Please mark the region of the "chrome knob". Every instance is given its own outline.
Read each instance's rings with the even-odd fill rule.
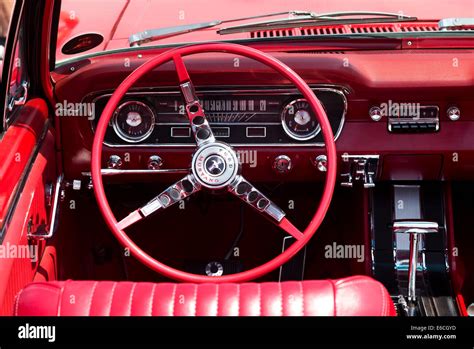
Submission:
[[[163,164],[163,161],[161,157],[157,155],[153,155],[149,157],[147,165],[148,169],[153,170],[157,170],[161,168]]]
[[[474,317],[474,303],[471,303],[467,308],[467,312],[468,316],[472,317],[473,315]]]
[[[273,163],[273,169],[278,173],[288,173],[292,168],[292,162],[290,158],[285,155],[281,155],[276,157]]]
[[[381,108],[377,106],[372,106],[369,111],[369,115],[373,121],[377,121],[376,122],[381,120],[383,115],[382,114]]]
[[[107,167],[110,169],[120,169],[122,166],[123,165],[122,160],[118,155],[111,155],[108,160],[107,163]]]
[[[327,156],[325,155],[318,155],[313,161],[313,165],[321,172],[327,172]]]
[[[451,106],[453,107],[448,108],[447,113],[448,118],[452,121],[456,121],[460,119],[460,113],[461,113],[459,108],[455,106]]]

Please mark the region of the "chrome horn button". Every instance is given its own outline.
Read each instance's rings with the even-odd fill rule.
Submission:
[[[219,155],[212,155],[207,157],[207,158],[204,162],[204,169],[207,174],[211,176],[217,177],[221,175],[225,172],[226,167],[226,163],[224,159]]]
[[[197,181],[203,186],[212,189],[219,189],[223,188],[232,182],[238,174],[239,168],[239,161],[236,152],[229,146],[223,143],[214,142],[205,145],[199,148],[194,155],[192,161],[192,171]]]

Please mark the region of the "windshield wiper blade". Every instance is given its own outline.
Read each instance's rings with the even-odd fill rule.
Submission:
[[[217,31],[221,35],[267,29],[280,29],[298,25],[304,26],[321,25],[328,25],[338,23],[343,24],[366,23],[397,22],[416,21],[418,17],[409,16],[397,13],[368,11],[343,11],[339,12],[334,12],[318,14],[311,12],[301,16],[278,19],[277,20],[263,21],[224,28]]]
[[[192,32],[217,26],[221,24],[254,19],[284,15],[299,17],[305,17],[313,15],[313,13],[308,11],[304,11],[292,10],[294,11],[289,11],[258,15],[239,18],[224,20],[216,20],[207,22],[188,24],[185,25],[168,27],[152,29],[133,34],[129,38],[129,46],[138,46],[145,43]]]

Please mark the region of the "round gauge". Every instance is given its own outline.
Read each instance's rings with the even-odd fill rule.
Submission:
[[[118,107],[114,114],[113,121],[113,127],[117,135],[122,139],[128,142],[134,143],[139,142],[147,138],[152,133],[155,122],[155,115],[149,106],[139,101],[127,101]]]
[[[320,131],[320,126],[308,102],[304,99],[296,99],[287,104],[282,111],[281,118],[282,125],[287,135],[294,139],[302,141],[314,138]]]

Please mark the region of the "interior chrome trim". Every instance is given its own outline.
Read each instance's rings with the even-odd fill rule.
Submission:
[[[156,121],[156,115],[152,108],[146,104],[140,101],[130,100],[131,101],[126,101],[120,104],[114,112],[112,119],[112,126],[117,136],[128,143],[135,143],[143,141],[151,135],[154,129]],[[148,109],[148,110],[152,116],[152,122],[150,127],[145,134],[139,137],[135,138],[129,136],[122,132],[118,124],[117,119],[121,109],[132,104],[136,104]]]
[[[436,233],[440,230],[437,222],[426,221],[420,220],[397,220],[393,222],[393,226],[392,228],[394,233],[409,233],[407,234],[416,233],[420,234],[425,233]]]
[[[420,235],[431,233],[437,233],[439,229],[437,222],[418,220],[413,220],[394,220],[392,229],[395,234],[399,233],[408,234],[410,239],[409,250],[409,258],[408,262],[409,266],[408,275],[408,301],[413,302],[417,300],[416,291],[418,262],[421,254],[423,261],[423,268],[425,268],[425,255],[420,250]]]
[[[191,137],[191,130],[190,126],[174,126],[176,127],[171,127],[170,132],[170,136],[173,138],[187,138]],[[175,131],[179,130],[177,129],[183,130],[187,130],[187,135],[185,136],[175,134]]]
[[[197,94],[221,94],[244,95],[260,94],[264,93],[267,95],[302,95],[297,88],[280,87],[271,88],[265,87],[261,89],[252,88],[246,89],[241,87],[234,89],[227,87],[222,89],[214,88],[196,90]],[[334,140],[337,141],[343,129],[347,112],[348,104],[346,94],[351,92],[346,86],[338,85],[323,84],[325,85],[310,86],[313,91],[328,91],[336,93],[342,97],[344,108],[339,125],[334,135]],[[232,143],[231,145],[235,147],[320,147],[325,147],[324,142],[306,143],[296,143]],[[126,148],[131,146],[139,148],[193,148],[196,144],[178,144],[111,144],[103,141],[104,145],[111,148]],[[174,90],[169,90],[153,88],[149,88],[142,90],[134,90],[127,93],[124,97],[132,96],[155,95],[180,95],[180,90],[176,87],[167,87]],[[82,100],[83,103],[92,98],[91,103],[95,103],[102,98],[110,97],[113,94],[109,92],[102,92],[99,96],[97,92],[86,95]],[[93,120],[91,120],[91,130],[95,132]]]
[[[154,170],[150,169],[101,169],[101,175],[104,176],[126,175],[149,174],[182,174],[189,173],[189,169],[158,169]],[[91,172],[81,172],[82,176],[91,177]]]
[[[271,126],[281,126],[281,122],[264,122],[266,123],[250,122],[246,123],[238,122],[232,123],[224,122],[217,124],[220,126],[214,126],[214,128],[218,127],[216,128],[227,126],[258,126],[262,127]],[[159,125],[173,126],[190,127],[189,122],[175,123],[177,122],[171,123],[162,123],[158,122],[154,125],[161,126]]]
[[[267,130],[266,126],[250,126],[246,127],[246,137],[249,138],[266,138],[267,134]],[[251,129],[263,129],[263,135],[259,135],[257,136],[253,135],[249,135],[249,130]]]
[[[282,111],[280,116],[281,122],[283,129],[288,136],[296,140],[301,141],[309,140],[315,137],[320,133],[321,129],[319,122],[315,130],[311,132],[305,136],[300,136],[293,132],[288,126],[285,121],[285,115],[288,109],[292,108],[293,105],[299,102],[304,102],[308,103],[306,99],[304,98],[298,98],[293,100],[286,105],[284,107]]]
[[[1,69],[3,77],[2,81],[11,81],[11,75],[13,71],[13,65],[15,61],[13,58],[18,40],[20,29],[20,25],[24,18],[24,1],[13,2],[13,7],[11,11],[6,38],[4,45],[3,63]],[[2,122],[0,128],[0,134],[3,134],[8,128],[13,121],[13,115],[7,116],[9,100],[10,84],[3,84],[0,90],[3,100]]]
[[[38,240],[43,240],[52,238],[57,229],[58,225],[58,214],[60,207],[60,196],[63,180],[64,175],[60,174],[57,178],[54,188],[54,195],[51,207],[51,210],[49,220],[49,227],[46,231],[46,234],[42,234],[34,233],[29,231],[27,235],[27,239]]]
[[[398,117],[388,116],[388,132],[395,132],[392,125],[401,123],[410,124],[410,123],[419,124],[426,123],[435,124],[435,128],[434,132],[438,132],[440,128],[440,109],[438,105],[420,105],[420,110],[430,108],[435,108],[437,112],[437,117],[419,117],[421,116],[415,117]]]

